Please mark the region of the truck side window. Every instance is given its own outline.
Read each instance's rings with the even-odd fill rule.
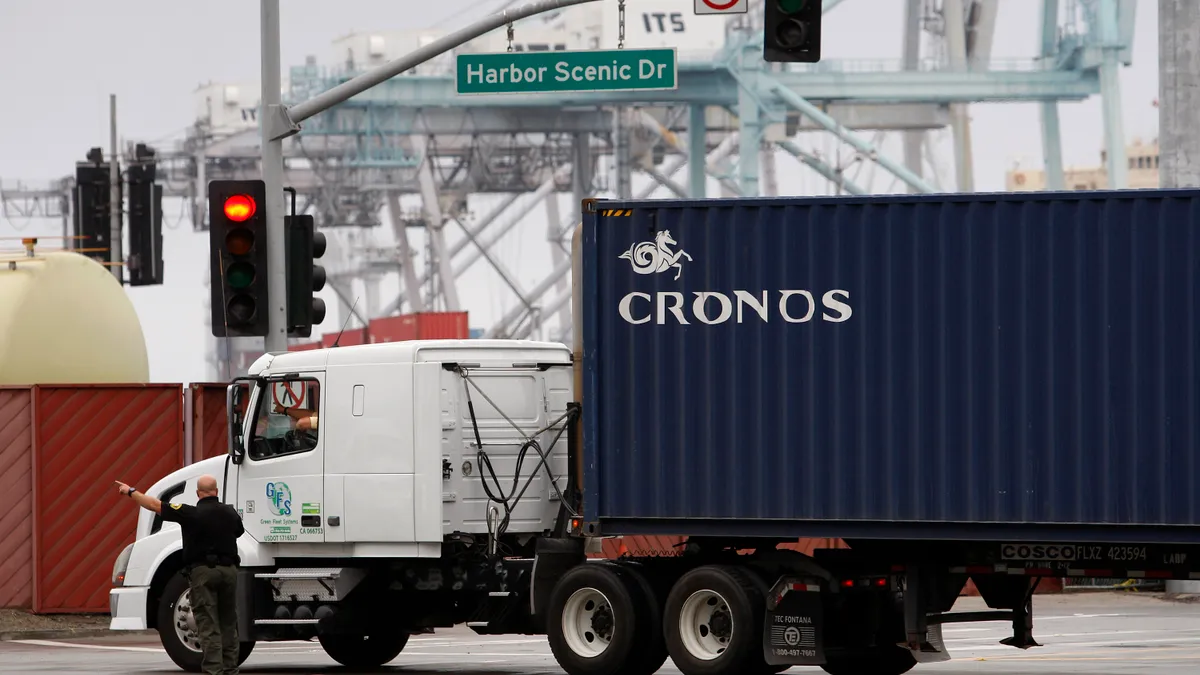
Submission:
[[[259,395],[253,431],[248,452],[251,459],[258,460],[310,451],[316,447],[319,436],[319,419],[320,385],[316,380],[307,379],[269,381],[265,384],[266,390]]]

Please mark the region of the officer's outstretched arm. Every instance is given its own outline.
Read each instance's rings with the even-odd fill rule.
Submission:
[[[155,513],[161,513],[161,501],[157,498],[145,494],[139,491],[133,493],[132,498],[139,506]],[[129,495],[131,487],[119,481],[114,481],[120,494],[125,495]]]

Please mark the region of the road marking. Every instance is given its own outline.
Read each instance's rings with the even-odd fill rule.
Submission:
[[[461,640],[453,638],[411,638],[408,643],[419,643],[425,646],[435,646],[435,643],[441,643],[447,646],[471,645],[522,644],[547,644],[546,639],[518,639],[480,640],[476,639],[472,640]]]
[[[1040,640],[1073,637],[1093,637],[1111,635],[1117,636],[1150,633],[1154,634],[1175,633],[1200,633],[1200,629],[1181,629],[1177,630],[1165,629],[1156,629],[1152,630],[1131,630],[1109,631],[1096,631],[1077,633],[1037,634],[1036,638]],[[998,633],[993,637],[974,637],[952,638],[944,640],[948,643],[976,642],[994,639],[994,637],[1004,637],[1008,635]],[[1067,644],[1077,644],[1075,643],[1063,643]]]
[[[30,639],[28,640],[13,640],[14,643],[49,647],[60,647],[82,649],[152,653],[163,653],[164,649],[158,648],[100,645],[91,645],[45,640]]]
[[[1061,620],[1087,618],[1102,618],[1125,617],[1130,617],[1149,616],[1145,614],[1134,614],[1108,613],[1106,614],[1077,614],[1057,616],[1052,616],[1042,617],[1034,614],[1034,621]]]
[[[411,651],[405,650],[399,653],[401,655],[395,658],[399,659],[408,656],[451,656],[459,659],[464,658],[489,658],[498,656],[509,657],[519,656],[526,658],[550,658],[554,657],[548,653],[522,652],[518,653],[498,652],[485,652],[449,653],[437,651]]]
[[[1031,661],[1038,660],[1102,660],[1110,658],[1118,660],[1127,659],[1134,660],[1140,658],[1166,660],[1183,658],[1183,655],[1195,655],[1197,647],[1192,647],[1155,647],[1151,653],[1155,656],[1143,657],[1137,654],[1113,655],[1112,650],[1075,652],[1062,654],[1039,655],[1035,654],[1019,654],[1007,656],[988,657],[988,660],[1011,660],[1018,661],[1027,660]],[[1182,656],[1165,656],[1173,652],[1183,652]]]
[[[1076,642],[1069,642],[1057,644],[1044,644],[1040,649],[1055,649],[1062,650],[1046,655],[1056,657],[1072,655],[1072,650],[1084,647],[1115,647],[1119,646],[1138,647],[1153,644],[1176,643],[1200,643],[1200,637],[1180,637],[1174,638],[1128,640],[1115,640]],[[990,645],[970,646],[962,645],[957,649],[950,650],[952,657],[956,654],[971,654],[983,651],[1013,651],[1013,647],[1002,645]],[[1034,659],[1039,657],[1031,655],[1025,658]],[[1004,658],[1022,658],[1015,655],[1011,657],[1001,657]],[[1192,646],[1186,649],[1194,649]],[[954,658],[962,658],[960,655]]]

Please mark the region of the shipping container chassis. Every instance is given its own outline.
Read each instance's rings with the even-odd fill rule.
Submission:
[[[779,672],[791,666],[819,666],[833,675],[899,675],[920,663],[950,660],[940,633],[946,623],[1001,621],[1011,625],[1013,634],[1000,643],[1022,649],[1039,646],[1033,635],[1032,596],[1039,580],[1046,577],[1200,579],[1200,546],[914,541],[848,541],[849,549],[818,549],[811,555],[774,547],[784,541],[691,537],[671,555],[587,560],[583,537],[548,535],[511,543],[515,557],[494,557],[464,541],[447,542],[443,558],[427,560],[278,560],[279,567],[240,569],[240,633],[246,653],[258,641],[318,639],[329,655],[350,668],[372,668],[396,659],[412,634],[464,624],[480,635],[546,635],[557,662],[569,675],[650,675],[671,658],[685,675],[748,675]],[[197,658],[177,642],[170,595],[184,589],[169,573],[157,582],[150,613],[171,657],[186,670],[198,671]],[[951,611],[967,580],[972,579],[989,611]]]

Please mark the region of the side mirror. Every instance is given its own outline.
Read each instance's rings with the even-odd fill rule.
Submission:
[[[228,451],[234,464],[240,464],[244,456],[244,447],[242,426],[243,418],[241,407],[245,393],[240,382],[235,382],[228,385],[226,398],[227,408],[228,443]]]

